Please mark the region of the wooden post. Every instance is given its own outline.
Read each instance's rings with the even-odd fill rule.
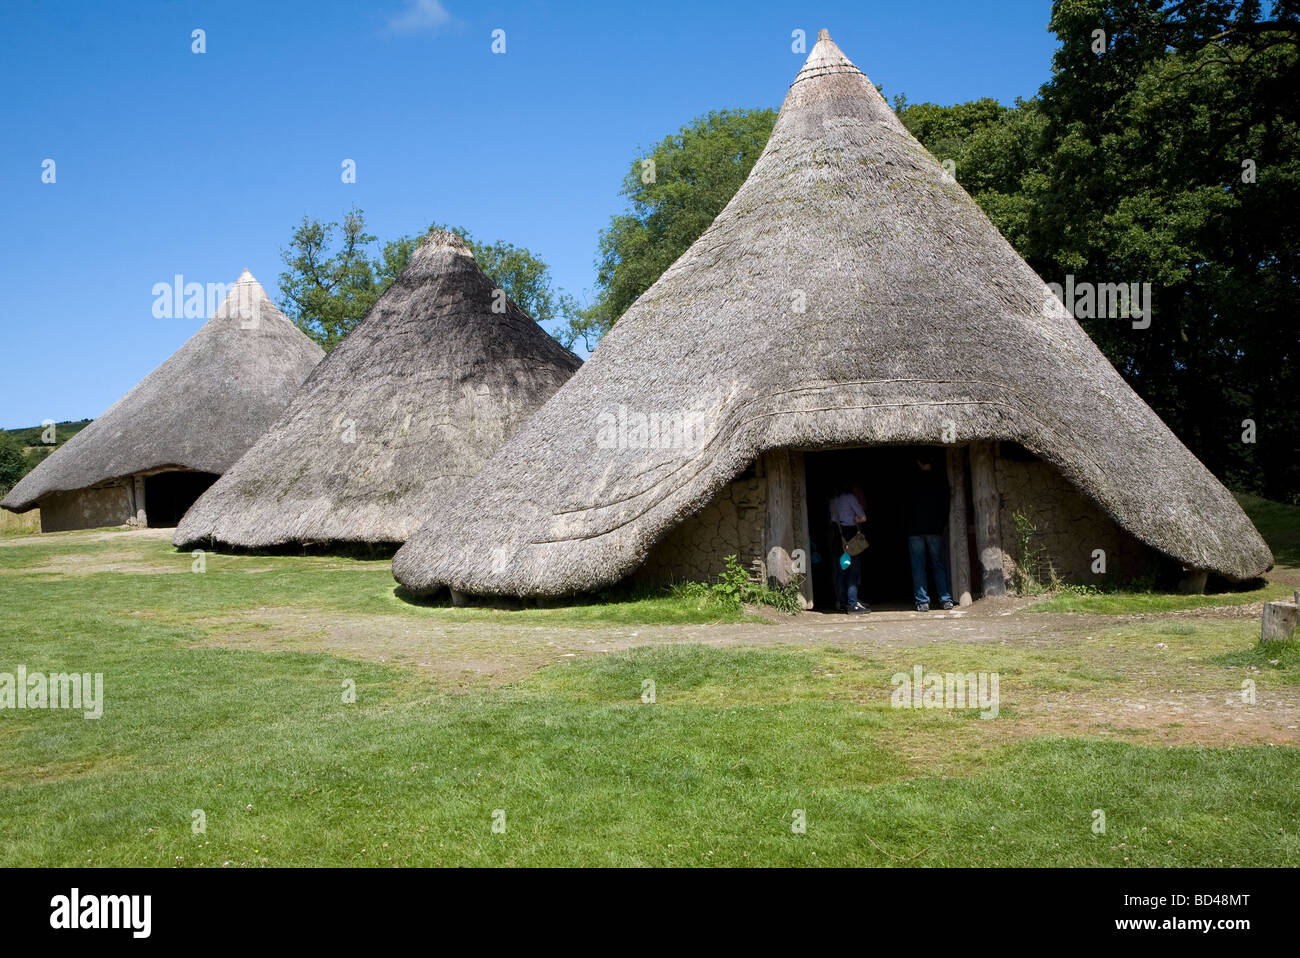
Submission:
[[[953,601],[960,606],[968,606],[972,603],[971,584],[971,573],[968,549],[966,484],[967,477],[966,451],[964,447],[950,446],[947,451],[947,465],[950,490],[949,541],[949,566]]]
[[[801,605],[806,610],[814,608],[811,558],[812,552],[807,502],[806,477],[803,451],[791,451],[790,456],[792,476],[793,514],[797,522],[794,539],[795,547],[802,552],[802,568],[796,571],[801,576],[800,589]]]
[[[145,478],[141,475],[134,475],[133,480],[135,523],[138,527],[144,528],[148,526],[147,513],[147,506],[145,492]]]
[[[1288,641],[1292,639],[1300,622],[1300,604],[1293,602],[1268,602],[1264,604],[1261,623],[1261,642],[1280,641]]]
[[[790,453],[785,450],[775,450],[764,455],[767,506],[764,545],[768,586],[774,588],[788,584],[791,580],[793,564],[790,553],[795,549],[793,506],[794,481]]]
[[[1177,591],[1181,594],[1204,594],[1208,579],[1208,574],[1207,570],[1185,569],[1177,586]]]
[[[1000,498],[996,485],[994,445],[990,442],[976,442],[970,446],[970,458],[976,546],[980,561],[983,596],[1001,596],[1006,594],[1006,582],[1003,568],[999,518]]]
[[[471,597],[466,593],[453,589],[449,589],[451,604],[455,607],[467,607],[472,604]]]

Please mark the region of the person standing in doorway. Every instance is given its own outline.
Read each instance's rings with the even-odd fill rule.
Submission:
[[[952,609],[953,605],[945,552],[945,535],[948,521],[950,492],[945,468],[937,464],[934,456],[927,452],[915,457],[915,471],[911,481],[906,526],[916,609],[920,612],[930,611],[930,598],[927,589],[927,559],[939,600],[944,610]]]
[[[859,532],[859,525],[866,521],[864,506],[853,493],[851,483],[844,481],[839,484],[835,496],[829,501],[829,513],[831,536],[831,553],[841,557],[837,562],[835,572],[837,612],[851,614],[867,614],[871,609],[859,601],[859,587],[861,576],[861,554],[850,556],[848,566],[842,565],[844,544],[852,540]]]

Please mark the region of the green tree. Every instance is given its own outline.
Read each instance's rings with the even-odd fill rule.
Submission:
[[[354,208],[340,223],[326,223],[305,217],[282,256],[288,270],[280,275],[281,307],[292,320],[327,351],[335,347],[361,320],[373,304],[402,272],[425,234],[406,236],[377,245],[375,237],[365,232],[364,212]],[[454,232],[466,241],[484,273],[518,305],[540,323],[569,322],[577,307],[574,299],[554,285],[548,265],[528,249],[498,240],[490,243],[478,241],[464,227],[435,224],[430,227]],[[568,349],[573,343],[563,329],[556,337]],[[338,250],[331,252],[337,236]]]
[[[1013,107],[1006,107],[989,98],[946,106],[929,103],[908,104],[904,96],[896,96],[893,102],[896,113],[911,133],[949,170],[1014,246],[1022,251],[1029,246],[1034,207],[1039,193],[1045,188],[1044,155],[1045,121],[1038,100],[1017,100]]]
[[[0,494],[6,493],[25,475],[29,468],[28,462],[18,441],[9,432],[0,433]]]
[[[367,248],[376,238],[366,232],[363,211],[354,208],[341,222],[323,223],[305,216],[293,233],[289,247],[280,252],[287,269],[278,277],[282,296],[279,304],[288,317],[327,351],[337,345],[361,320],[387,285],[378,281]],[[339,248],[331,252],[337,235]],[[389,266],[386,256],[383,266]]]
[[[1028,229],[1017,245],[1044,278],[1061,282],[1067,272],[1089,282],[1151,282],[1154,314],[1149,330],[1110,320],[1083,320],[1084,327],[1122,373],[1192,450],[1218,475],[1276,499],[1295,501],[1300,495],[1297,327],[1293,306],[1300,261],[1300,117],[1295,90],[1300,89],[1300,27],[1294,2],[1273,3],[1267,19],[1254,1],[1056,0],[1050,27],[1062,42],[1040,101],[1045,120],[1045,186],[1036,197]],[[1247,419],[1255,423],[1255,443],[1242,441]]]
[[[777,115],[772,109],[717,111],[698,117],[633,161],[623,181],[622,193],[630,202],[629,210],[615,216],[599,238],[597,297],[590,307],[575,316],[571,328],[576,334],[594,337],[608,330],[625,310],[699,237],[732,198],[766,145]]]

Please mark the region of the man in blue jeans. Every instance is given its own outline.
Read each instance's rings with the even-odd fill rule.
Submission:
[[[953,607],[945,553],[945,538],[949,509],[949,489],[945,468],[937,464],[930,452],[916,458],[916,473],[912,478],[906,525],[916,608],[918,612],[929,612],[930,601],[927,589],[927,557],[942,608],[947,611]]]

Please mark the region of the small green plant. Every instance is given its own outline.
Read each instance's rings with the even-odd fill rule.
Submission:
[[[1038,530],[1036,525],[1025,513],[1017,512],[1013,516],[1016,528],[1018,547],[1016,578],[1016,589],[1019,594],[1034,594],[1059,591],[1066,586],[1059,576],[1051,559],[1044,548],[1033,548],[1032,541]]]
[[[713,586],[713,591],[722,602],[729,605],[739,605],[746,601],[748,593],[754,586],[746,569],[739,563],[738,556],[734,554],[725,557],[723,570],[719,577],[718,583]]]
[[[1031,545],[1032,538],[1037,532],[1036,526],[1028,516],[1020,511],[1013,514],[1016,530],[1018,546],[1016,582],[1017,591],[1022,594],[1030,594],[1043,591],[1032,571],[1036,562],[1036,558]]]
[[[750,573],[740,562],[736,554],[725,557],[723,570],[713,583],[688,582],[675,585],[672,590],[675,597],[695,600],[708,599],[731,611],[738,611],[746,604],[767,606],[792,614],[801,611],[800,590],[802,576],[794,576],[791,582],[775,589],[752,579]]]
[[[1067,583],[1061,585],[1052,591],[1062,594],[1080,597],[1086,597],[1097,596],[1115,591],[1113,587],[1105,589],[1093,584],[1071,584]]]
[[[759,592],[751,601],[772,607],[779,611],[789,614],[794,614],[802,611],[801,592],[800,592],[803,576],[797,574],[792,577],[791,582],[774,589],[764,586],[759,587]]]

